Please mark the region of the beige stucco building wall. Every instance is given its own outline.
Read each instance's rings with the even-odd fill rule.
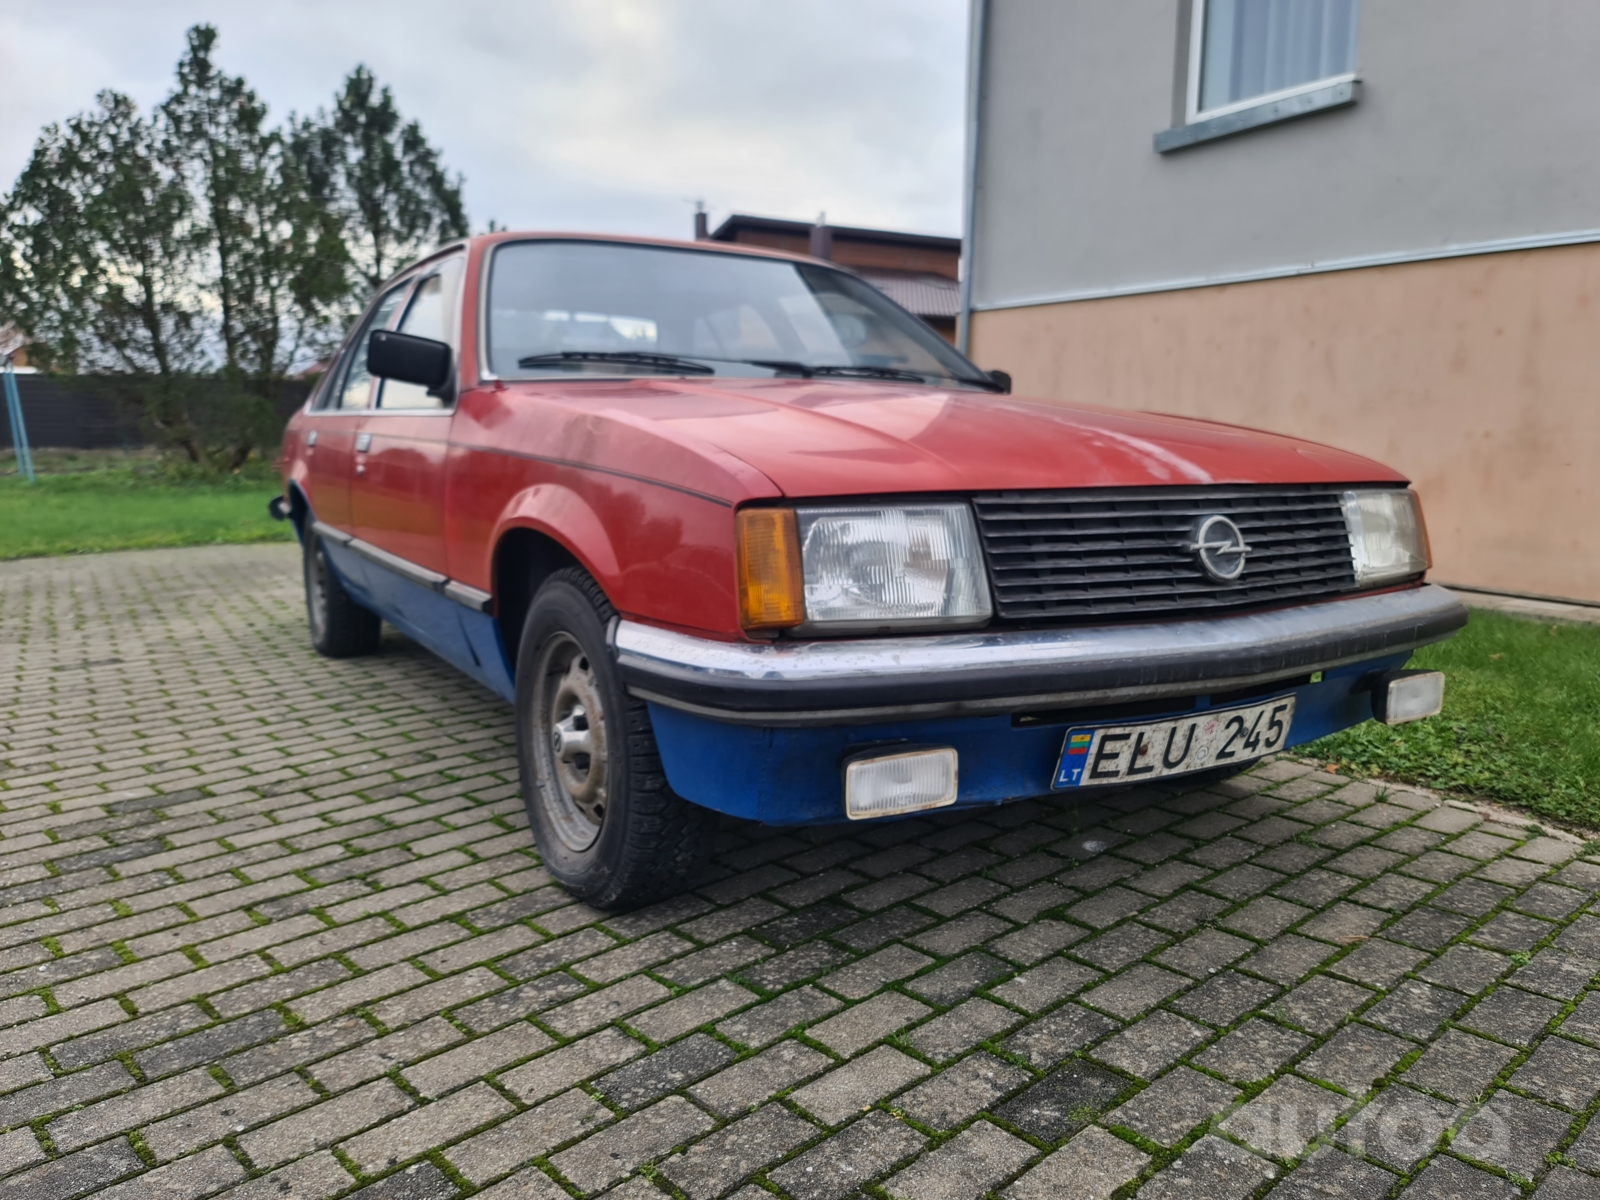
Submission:
[[[1311,274],[1256,282],[978,312],[972,326],[973,358],[983,366],[1012,371],[1018,395],[1196,416],[1286,433],[1357,451],[1406,472],[1422,495],[1435,557],[1434,579],[1478,588],[1600,602],[1600,245],[1588,244]]]

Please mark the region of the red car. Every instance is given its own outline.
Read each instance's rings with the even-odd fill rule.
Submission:
[[[1201,421],[1011,399],[1004,375],[985,373],[863,280],[826,262],[741,247],[566,235],[494,234],[450,246],[409,268],[379,292],[286,436],[276,514],[293,520],[302,543],[312,644],[326,656],[371,653],[385,619],[515,705],[524,798],[546,867],[575,894],[602,908],[632,904],[680,889],[706,858],[721,813],[776,824],[866,821],[1237,767],[1373,717],[1394,723],[1438,712],[1443,678],[1402,669],[1415,647],[1451,636],[1467,619],[1457,599],[1423,580],[1430,563],[1420,505],[1402,477],[1373,462],[1318,445]]]

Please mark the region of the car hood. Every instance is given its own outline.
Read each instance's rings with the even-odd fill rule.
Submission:
[[[863,495],[878,492],[952,492],[1079,487],[1256,483],[1404,482],[1402,476],[1365,458],[1299,439],[1193,419],[1087,406],[1041,402],[977,392],[853,382],[742,379],[725,381],[640,381],[637,387],[611,392],[603,406],[629,423],[654,425],[674,440],[714,448],[757,469],[787,496]]]

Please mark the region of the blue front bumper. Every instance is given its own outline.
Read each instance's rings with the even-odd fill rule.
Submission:
[[[1067,729],[1092,724],[1122,724],[1213,707],[1210,695],[1189,700],[1175,700],[1169,712],[1044,724],[1018,724],[1010,714],[803,727],[780,727],[725,722],[653,701],[649,707],[666,775],[675,792],[693,802],[733,816],[781,825],[833,823],[845,820],[841,761],[852,751],[897,743],[949,746],[958,751],[960,784],[956,808],[990,805],[1049,793]],[[1301,745],[1373,718],[1371,677],[1403,666],[1411,654],[1407,651],[1326,670],[1321,681],[1267,692],[1244,701],[1233,696],[1216,707],[1258,702],[1274,696],[1295,695],[1297,706],[1287,746]]]
[[[959,756],[957,807],[994,804],[1049,793],[1068,729],[1129,724],[1294,695],[1297,707],[1286,746],[1301,745],[1374,717],[1373,688],[1382,674],[1402,667],[1417,648],[1452,636],[1467,620],[1466,608],[1444,588],[1425,584],[1276,609],[1176,621],[1052,629],[1000,628],[924,636],[756,643],[715,642],[623,620],[611,634],[624,682],[649,707],[668,781],[681,796],[708,808],[777,825],[845,821],[843,761],[852,752],[905,743],[955,748]]]

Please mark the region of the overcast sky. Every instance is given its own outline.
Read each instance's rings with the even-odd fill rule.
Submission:
[[[825,210],[831,223],[958,233],[967,0],[305,0],[0,0],[0,188],[8,188],[25,164],[39,127],[89,107],[100,88],[118,88],[147,106],[166,94],[187,26],[206,21],[219,27],[222,68],[245,76],[278,115],[325,106],[350,68],[365,61],[466,180],[467,208],[475,231],[494,218],[501,226],[688,236],[695,198],[704,198],[715,222],[731,211],[807,219]]]

